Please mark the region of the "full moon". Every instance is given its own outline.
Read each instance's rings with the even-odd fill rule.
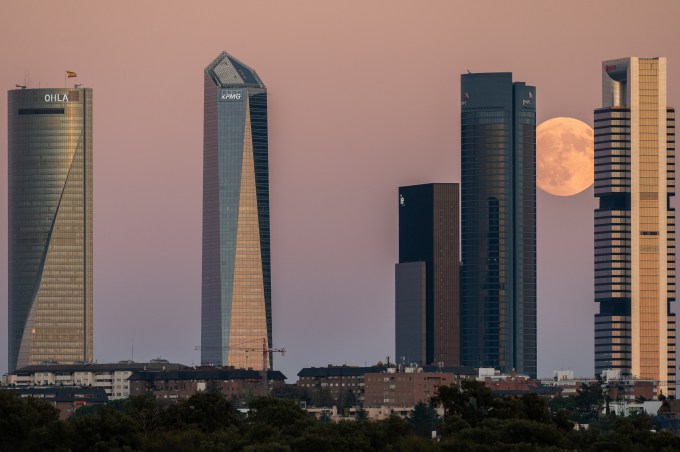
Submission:
[[[594,159],[593,128],[581,121],[573,118],[559,117],[542,122],[537,128],[536,135],[536,180],[537,186],[548,193],[558,196],[571,196],[583,191],[592,185],[594,180]]]

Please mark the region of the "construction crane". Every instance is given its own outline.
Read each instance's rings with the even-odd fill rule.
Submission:
[[[272,353],[281,353],[282,356],[285,356],[286,350],[285,348],[276,348],[268,347],[266,338],[262,338],[262,347],[253,346],[249,347],[245,346],[226,346],[222,349],[229,351],[254,352],[262,352],[262,375],[261,379],[262,385],[262,395],[268,395],[269,393],[268,379],[269,359],[269,355]],[[200,350],[205,349],[205,347],[195,346],[195,350]]]

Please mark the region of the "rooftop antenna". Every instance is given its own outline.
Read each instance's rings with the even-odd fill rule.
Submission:
[[[471,72],[468,68],[467,70],[467,73],[470,74],[471,74]]]
[[[17,88],[26,89],[27,87],[26,85],[22,85],[16,84],[15,87]]]

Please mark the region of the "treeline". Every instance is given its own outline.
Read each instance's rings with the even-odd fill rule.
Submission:
[[[408,419],[393,417],[383,421],[368,421],[363,410],[358,411],[358,419],[336,422],[320,421],[310,416],[293,400],[271,397],[256,398],[251,403],[249,416],[243,416],[220,394],[212,392],[200,393],[174,404],[163,404],[151,397],[136,397],[103,405],[83,407],[65,421],[59,420],[57,409],[40,400],[19,398],[9,391],[0,391],[0,449],[10,451],[137,451],[428,451],[432,450],[453,451],[630,450],[680,450],[680,439],[668,432],[658,431],[651,417],[620,418],[610,415],[601,418],[597,412],[600,399],[586,388],[576,399],[576,408],[551,410],[546,400],[534,393],[512,398],[496,396],[480,382],[466,381],[459,387],[443,387],[432,403],[445,407],[445,416],[438,417],[433,405],[419,404]],[[582,420],[589,412],[592,416],[589,429],[576,430],[574,420]],[[430,439],[433,429],[439,434],[436,440]],[[552,401],[555,406],[568,404]]]

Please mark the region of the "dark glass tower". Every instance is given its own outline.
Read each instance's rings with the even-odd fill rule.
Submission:
[[[667,106],[666,73],[666,59],[630,57],[602,62],[602,107],[595,110],[595,195],[600,203],[594,214],[595,301],[599,303],[599,313],[595,315],[595,373],[599,374],[606,369],[617,369],[631,377],[658,380],[657,390],[665,395],[676,395],[676,318],[669,304],[675,300],[675,210],[670,207],[670,199],[675,195],[675,110]]]
[[[483,73],[461,75],[461,172],[462,194],[462,294],[461,298],[462,360],[464,365],[499,368],[506,373],[514,369],[521,374],[536,377],[537,369],[536,292],[536,269],[535,108],[535,88],[522,82],[512,82],[512,73]]]
[[[224,51],[204,71],[204,138],[202,304],[201,364],[227,365],[243,368],[261,369],[263,365],[262,348],[271,346],[272,336],[269,210],[267,102],[267,90],[256,72]],[[265,365],[271,366],[271,358]]]
[[[395,269],[395,326],[396,358],[398,362],[417,363],[424,365],[442,363],[448,366],[458,366],[460,362],[460,307],[459,214],[459,185],[449,183],[438,183],[403,187],[399,187],[399,261]]]
[[[8,325],[9,373],[20,367],[48,361],[67,363],[93,360],[93,322],[92,173],[92,89],[82,89],[22,89],[8,91]]]

